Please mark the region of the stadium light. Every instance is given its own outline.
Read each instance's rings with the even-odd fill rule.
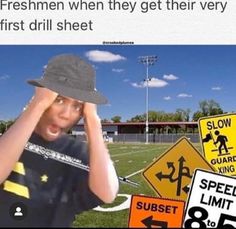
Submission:
[[[140,63],[141,63],[145,65],[146,65],[146,79],[144,80],[146,83],[146,130],[145,128],[146,136],[146,142],[144,143],[148,144],[149,141],[148,136],[149,132],[148,109],[148,85],[149,87],[148,83],[151,79],[149,77],[149,66],[153,66],[154,64],[157,60],[157,56],[155,55],[150,55],[148,56],[142,56],[138,57]]]

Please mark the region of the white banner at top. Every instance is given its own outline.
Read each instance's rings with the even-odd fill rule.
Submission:
[[[235,27],[236,15],[236,0],[230,0],[155,0],[90,0],[0,0],[0,44],[109,44],[213,44],[236,44],[236,31]]]

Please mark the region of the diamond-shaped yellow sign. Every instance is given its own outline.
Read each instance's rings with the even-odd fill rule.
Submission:
[[[188,140],[187,138],[183,137],[169,149],[164,153],[144,170],[142,174],[145,179],[158,195],[162,197],[169,198],[185,200],[187,198],[193,172],[197,168],[202,168],[208,170],[215,171],[210,165],[192,144]]]
[[[236,114],[226,114],[222,115],[214,116],[199,119],[200,138],[202,145],[203,152],[206,159],[216,170],[218,172],[222,174],[231,175],[236,175]]]

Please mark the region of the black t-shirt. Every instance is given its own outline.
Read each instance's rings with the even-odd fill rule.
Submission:
[[[75,215],[81,212],[95,207],[103,203],[98,197],[91,192],[88,186],[88,172],[83,170],[50,158],[46,158],[40,155],[27,150],[25,150],[8,178],[0,187],[0,227],[67,227],[71,226]],[[80,160],[83,164],[88,165],[88,152],[86,143],[78,141],[73,136],[64,135],[55,141],[51,142],[46,141],[34,132],[29,141],[34,144],[45,148],[51,150],[71,156]],[[12,206],[15,206],[17,202],[23,203],[26,207],[26,213],[24,210],[24,217],[15,218],[11,216]]]

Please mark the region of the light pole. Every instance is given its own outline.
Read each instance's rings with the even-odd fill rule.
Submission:
[[[149,55],[151,56],[141,56],[140,55],[139,60],[142,64],[146,65],[146,79],[144,80],[146,83],[146,130],[145,128],[146,136],[146,142],[144,143],[148,144],[149,141],[148,136],[149,132],[148,117],[148,95],[149,97],[148,90],[148,86],[149,88],[148,82],[150,81],[149,74],[149,66],[155,65],[154,64],[157,60],[157,56],[153,55]]]

